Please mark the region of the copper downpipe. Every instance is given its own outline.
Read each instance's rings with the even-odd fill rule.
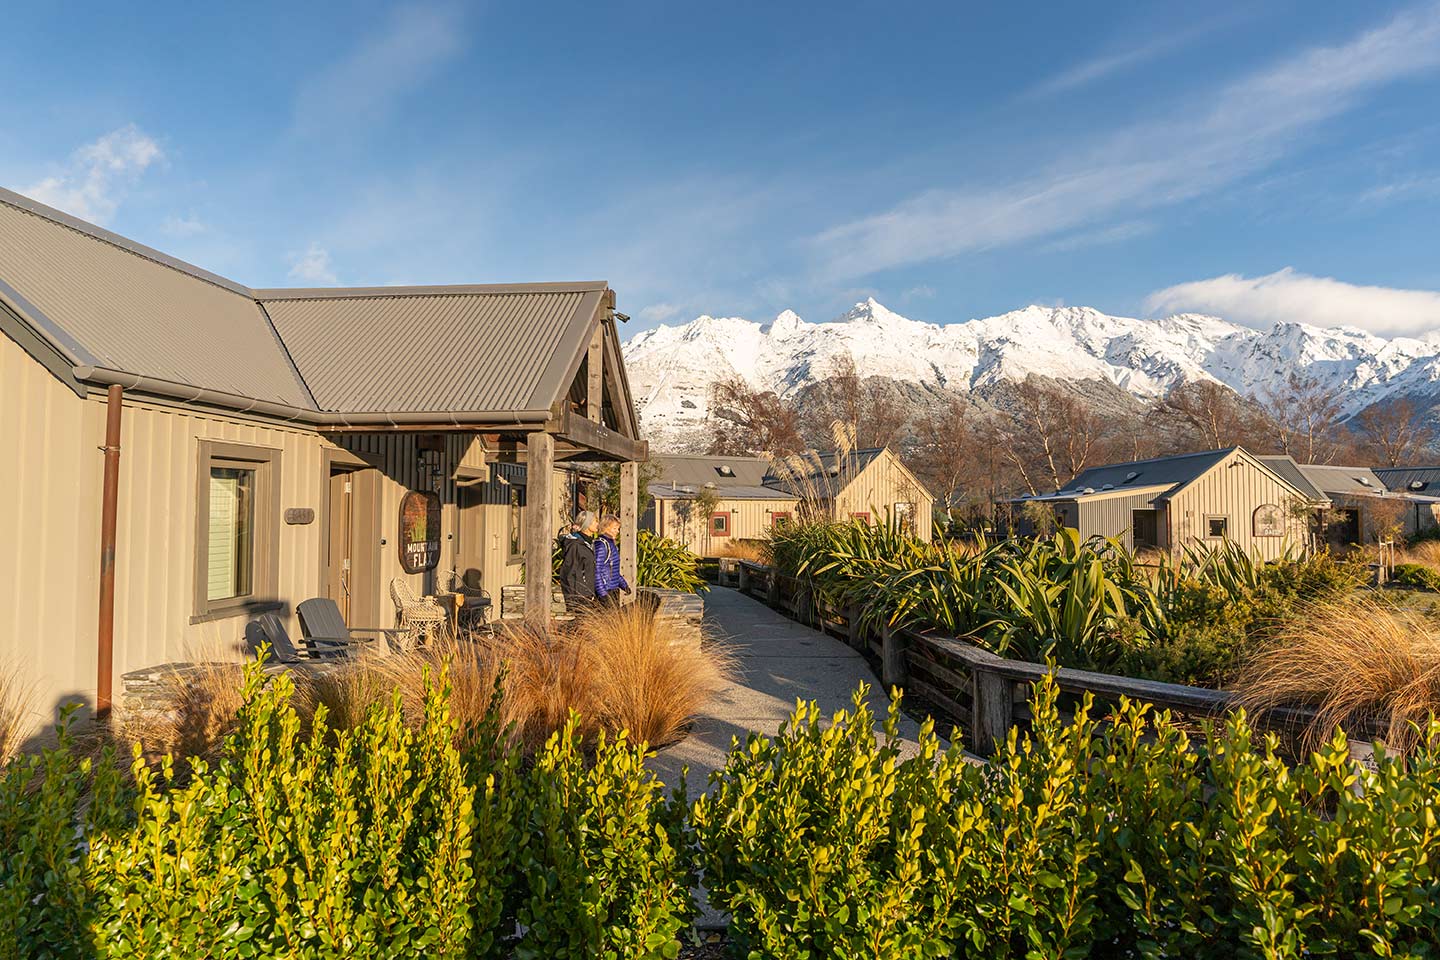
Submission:
[[[116,540],[123,389],[118,383],[108,386],[102,501],[99,606],[96,719],[103,722],[109,720],[112,704]]]

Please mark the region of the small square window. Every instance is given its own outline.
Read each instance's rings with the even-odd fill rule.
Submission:
[[[1228,535],[1228,517],[1220,516],[1208,516],[1205,518],[1206,528],[1206,537],[1210,539],[1225,539]]]
[[[791,523],[792,514],[789,512],[776,512],[772,514],[771,525],[773,529],[780,529]]]
[[[731,534],[729,524],[730,516],[729,511],[712,514],[710,529],[712,536],[723,537],[727,537]]]

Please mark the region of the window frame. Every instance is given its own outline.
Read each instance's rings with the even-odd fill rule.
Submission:
[[[206,622],[279,609],[279,529],[281,522],[281,479],[282,451],[276,448],[214,440],[198,440],[197,458],[193,584],[192,624]],[[217,468],[252,469],[255,475],[254,509],[250,590],[247,594],[216,600],[209,599],[209,521],[211,469]]]
[[[709,532],[711,537],[728,537],[732,536],[732,530],[731,519],[733,511],[716,511],[711,514],[709,525]],[[717,530],[716,525],[716,520],[723,520],[724,530]]]
[[[789,524],[793,522],[793,512],[789,511],[773,511],[771,515],[771,530],[779,528],[781,524]]]
[[[1203,518],[1204,526],[1204,539],[1209,540],[1223,540],[1228,539],[1229,515],[1207,514]],[[1211,522],[1218,520],[1223,524],[1222,532],[1219,535],[1211,534]]]
[[[868,511],[860,511],[858,512],[852,512],[848,515],[850,520],[861,520],[867,525],[871,524],[871,513]]]

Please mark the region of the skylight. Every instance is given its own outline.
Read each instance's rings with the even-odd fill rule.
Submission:
[[[733,478],[735,473],[732,467],[728,465],[718,465],[715,469],[720,476]]]

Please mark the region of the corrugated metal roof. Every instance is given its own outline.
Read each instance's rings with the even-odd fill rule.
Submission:
[[[722,500],[772,500],[795,501],[798,497],[784,490],[769,486],[753,485],[718,485],[714,487],[715,494]],[[698,484],[693,485],[652,482],[647,489],[654,498],[665,500],[693,498],[704,485]]]
[[[1256,458],[1313,501],[1323,501],[1327,499],[1325,492],[1312,481],[1303,468],[1293,457],[1286,455],[1264,455]]]
[[[7,192],[0,192],[0,279],[28,302],[27,315],[38,311],[61,334],[91,356],[79,358],[92,365],[298,407],[311,407],[311,400],[275,334],[253,299],[194,268],[102,232],[82,230],[86,225],[37,212],[48,209]]]
[[[745,457],[672,456],[655,457],[652,462],[660,468],[660,476],[667,484],[699,486],[708,483],[713,483],[720,487],[739,486],[762,486],[770,467],[769,459]]]
[[[1353,495],[1379,497],[1391,496],[1426,501],[1434,498],[1429,496],[1414,496],[1408,491],[1392,492],[1375,472],[1367,467],[1332,465],[1311,465],[1301,464],[1300,469],[1312,483],[1328,495]]]
[[[351,412],[449,412],[547,410],[566,383],[569,361],[585,348],[604,284],[589,288],[541,285],[528,289],[507,285],[492,292],[482,287],[444,288],[333,292],[313,296],[256,291],[321,410]]]
[[[127,375],[227,396],[223,404],[263,401],[294,409],[339,414],[499,414],[548,411],[567,387],[588,347],[592,323],[609,287],[602,281],[496,285],[268,290],[255,291],[0,188],[0,299],[78,368],[102,368]]]
[[[1440,493],[1440,467],[1394,467],[1392,468],[1374,468],[1373,472],[1392,491],[1433,495]]]
[[[852,451],[843,455],[834,452],[823,454],[814,453],[784,459],[785,466],[799,474],[794,480],[788,476],[780,476],[771,471],[765,477],[765,484],[781,489],[793,490],[798,488],[807,493],[811,485],[823,496],[834,497],[842,487],[867,467],[876,459],[885,453],[886,448],[878,447]]]
[[[1061,493],[1081,491],[1090,487],[1099,492],[1108,486],[1114,489],[1168,484],[1176,486],[1193,481],[1230,455],[1235,448],[1215,450],[1098,466],[1084,470],[1062,488]]]

